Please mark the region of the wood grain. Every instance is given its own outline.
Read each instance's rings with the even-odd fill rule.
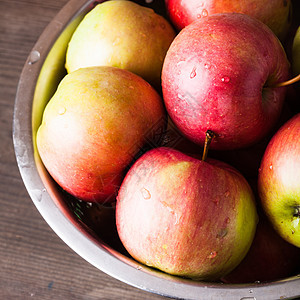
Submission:
[[[163,297],[145,292],[127,285],[108,276],[92,266],[71,250],[52,230],[46,223],[34,206],[22,182],[15,159],[12,141],[12,124],[14,100],[20,74],[26,59],[35,42],[46,26],[68,0],[0,0],[0,7],[0,209],[0,299],[7,300],[19,300],[36,299],[40,300],[57,299],[87,300],[100,299],[163,299]]]

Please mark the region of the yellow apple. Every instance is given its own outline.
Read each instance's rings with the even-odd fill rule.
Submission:
[[[131,1],[107,1],[98,5],[86,15],[77,28],[71,39],[67,50],[66,59],[66,68],[69,73],[83,67],[105,65],[126,69],[140,76],[158,88],[160,83],[160,78],[163,61],[168,48],[175,36],[175,31],[165,18],[155,13],[152,9],[141,6]]]
[[[37,133],[37,147],[42,160],[46,168],[60,186],[75,197],[91,202],[104,202],[113,200],[126,168],[147,141],[154,143],[158,134],[163,132],[165,116],[165,112],[161,98],[151,85],[138,76],[128,71],[112,67],[91,67],[81,69],[68,74],[60,83],[57,90],[45,109],[42,122]]]

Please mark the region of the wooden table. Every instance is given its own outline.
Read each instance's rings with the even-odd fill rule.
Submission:
[[[89,300],[96,299],[163,299],[163,297],[141,291],[116,280],[103,273],[91,265],[75,253],[54,233],[41,216],[33,204],[24,186],[17,167],[12,142],[12,123],[15,94],[20,74],[26,59],[34,44],[45,27],[68,0],[0,0],[0,206],[0,300],[17,300],[36,299],[40,300],[55,299]]]

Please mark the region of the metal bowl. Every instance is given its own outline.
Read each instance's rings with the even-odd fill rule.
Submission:
[[[16,95],[13,124],[13,136],[16,158],[23,181],[33,202],[47,223],[66,244],[87,261],[102,271],[119,280],[143,290],[178,299],[215,299],[268,300],[294,298],[300,295],[300,275],[273,282],[246,284],[229,284],[202,282],[198,282],[169,275],[141,264],[132,259],[119,241],[114,222],[114,211],[113,207],[97,205],[91,205],[74,199],[60,188],[53,180],[44,167],[36,150],[35,139],[36,131],[41,121],[43,111],[45,106],[55,91],[59,82],[65,75],[64,63],[67,44],[73,32],[85,14],[101,1],[71,0],[63,8],[46,28],[31,51],[22,71]],[[162,13],[162,0],[146,1],[143,3]]]

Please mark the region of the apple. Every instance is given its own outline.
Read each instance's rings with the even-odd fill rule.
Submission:
[[[291,16],[292,6],[290,0],[242,0],[238,1],[218,0],[165,0],[168,14],[175,27],[180,30],[199,18],[203,18],[216,13],[228,13],[233,12],[246,14],[258,19],[270,27],[275,34],[283,41],[286,36],[291,24]]]
[[[282,279],[294,275],[299,271],[300,263],[299,259],[300,253],[300,249],[283,240],[275,231],[267,219],[265,215],[261,214],[259,216],[259,221],[254,239],[249,251],[243,261],[229,274],[222,279],[223,282],[228,283],[246,283],[263,282]]]
[[[116,205],[116,223],[119,236],[124,246],[132,257],[143,264],[156,268],[167,273],[199,280],[216,280],[228,273],[238,265],[245,256],[252,242],[255,232],[257,221],[256,205],[252,191],[244,177],[232,167],[219,161],[209,159],[203,160],[192,157],[174,149],[165,147],[158,147],[147,152],[136,161],[127,173],[118,193]]]
[[[79,69],[65,76],[59,85],[57,90],[45,108],[42,122],[38,130],[36,138],[38,151],[45,166],[54,179],[61,187],[72,195],[80,199],[91,202],[102,202],[113,201],[124,174],[125,170],[146,142],[154,144],[159,143],[159,135],[163,132],[165,125],[165,111],[161,97],[151,85],[137,75],[125,70],[112,67],[103,66]]]
[[[183,29],[173,41],[166,55],[162,72],[162,88],[164,101],[168,112],[174,123],[183,134],[195,143],[203,145],[206,131],[211,130],[217,134],[211,145],[212,149],[226,150],[247,147],[261,140],[273,127],[278,120],[281,113],[287,87],[276,88],[276,84],[286,81],[289,77],[289,63],[282,45],[270,29],[261,22],[245,14],[231,13],[222,14],[215,14],[198,20]]]
[[[258,184],[258,190],[262,206],[271,223],[282,238],[294,245],[300,248],[300,138],[300,114],[297,114],[282,126],[273,137],[267,147],[262,160],[259,171]]]
[[[156,87],[160,86],[161,69],[166,52],[175,36],[175,31],[167,20],[163,17],[157,14],[151,9],[140,5],[131,1],[107,1],[97,5],[87,14],[76,29],[69,43],[66,56],[66,68],[69,73],[83,67],[103,65],[117,67],[128,70],[140,76]]]
[[[296,75],[300,74],[300,26],[299,26],[296,32],[293,40],[292,51],[292,65],[293,73]]]

